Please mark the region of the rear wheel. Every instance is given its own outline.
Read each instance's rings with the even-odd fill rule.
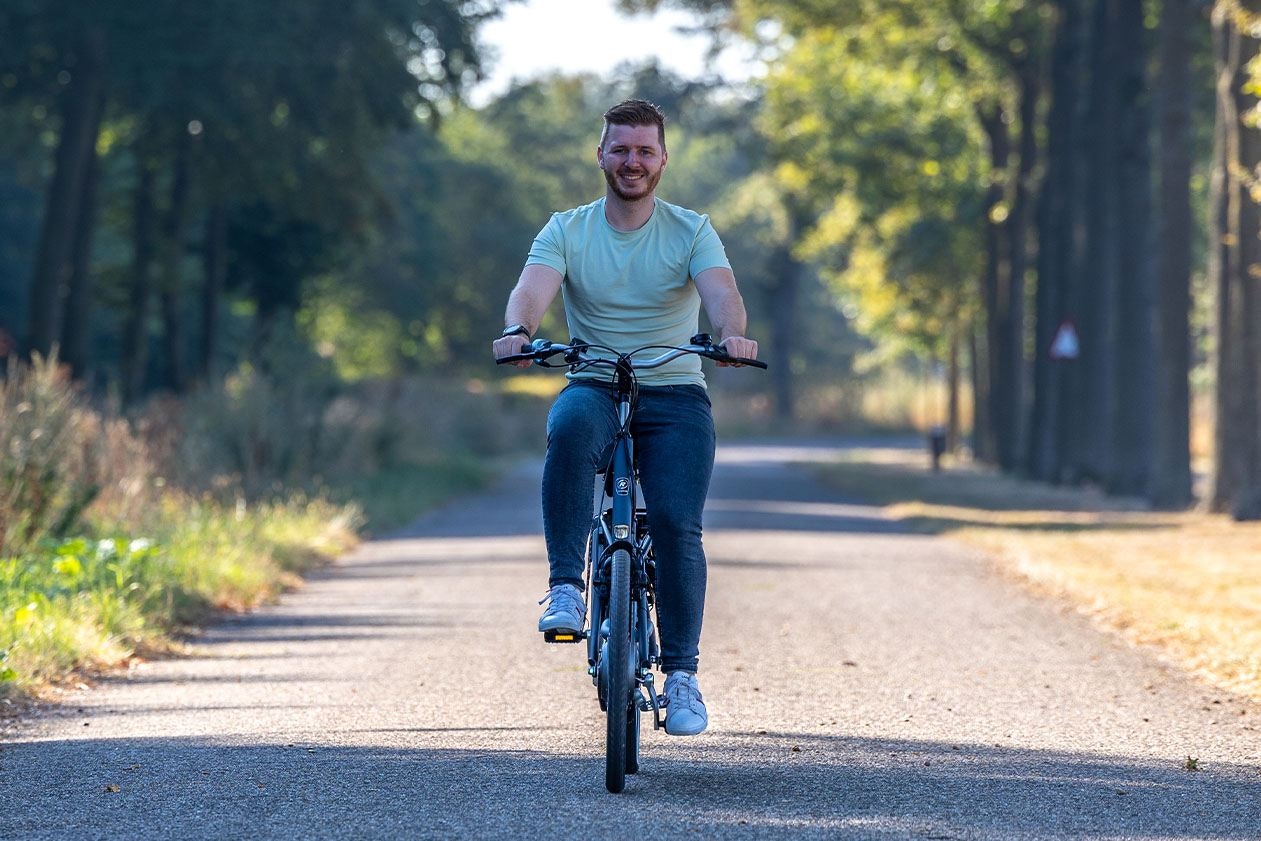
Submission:
[[[624,788],[629,759],[628,748],[632,711],[634,682],[630,614],[630,554],[625,550],[616,550],[611,557],[608,606],[609,630],[605,668],[607,676],[606,788],[613,793],[620,793]]]

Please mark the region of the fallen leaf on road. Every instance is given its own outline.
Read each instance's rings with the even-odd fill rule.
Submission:
[[[108,793],[118,793],[120,789],[119,785],[111,783],[104,786],[103,792]]]

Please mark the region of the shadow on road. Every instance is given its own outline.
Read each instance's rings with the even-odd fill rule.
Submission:
[[[808,471],[794,466],[801,463],[832,464],[844,454],[841,447],[816,444],[808,446],[736,445],[719,449],[705,514],[706,529],[892,534],[907,532],[906,526],[881,514],[878,508],[856,502],[853,496],[819,481]],[[434,511],[409,526],[384,537],[384,542],[409,540],[405,556],[415,558],[414,546],[409,541],[469,538],[506,539],[541,535],[541,520],[539,493],[541,464],[534,461],[523,466],[475,507],[457,502]],[[495,516],[486,517],[486,510],[496,511]]]
[[[558,837],[641,837],[645,819],[707,838],[725,836],[914,838],[1139,837],[1156,839],[1255,838],[1261,823],[1261,782],[1250,767],[1219,767],[1192,774],[1173,761],[1160,764],[1122,757],[881,739],[825,738],[789,733],[702,736],[689,751],[653,740],[641,773],[621,796],[607,795],[602,788],[603,758],[534,750],[453,750],[418,747],[312,747],[301,743],[240,745],[181,739],[81,740],[13,745],[4,750],[0,799],[0,838],[107,837]]]

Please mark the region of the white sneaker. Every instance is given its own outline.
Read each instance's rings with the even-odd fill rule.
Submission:
[[[583,593],[579,588],[571,584],[560,584],[550,588],[549,593],[538,603],[549,602],[548,606],[538,622],[539,632],[554,631],[571,631],[576,634],[581,633],[585,623],[586,608]]]
[[[687,736],[699,734],[706,729],[708,721],[706,708],[694,673],[683,671],[676,671],[668,673],[664,687],[664,694],[667,700],[665,729],[668,734],[678,736]]]

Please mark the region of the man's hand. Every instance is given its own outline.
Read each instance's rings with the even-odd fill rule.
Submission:
[[[758,342],[742,336],[730,336],[717,343],[729,356],[756,360],[758,351]],[[731,363],[717,362],[718,367],[743,367],[738,363]]]
[[[531,346],[528,341],[523,335],[512,335],[496,339],[492,345],[492,350],[495,360],[524,352]],[[518,368],[526,368],[532,364],[532,360],[521,360],[510,364]]]

